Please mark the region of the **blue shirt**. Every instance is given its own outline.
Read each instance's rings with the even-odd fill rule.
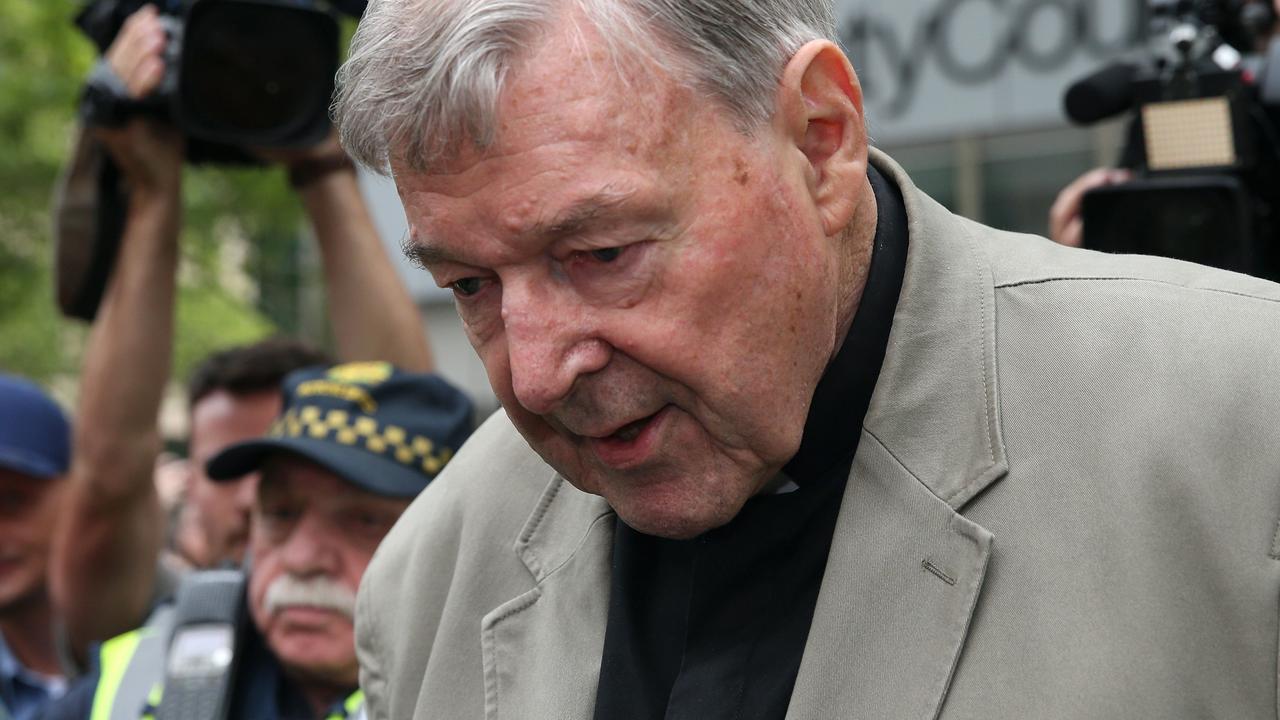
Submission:
[[[45,705],[61,696],[67,687],[63,679],[46,677],[28,669],[21,664],[9,649],[0,634],[0,701],[13,717],[13,720],[34,720]]]

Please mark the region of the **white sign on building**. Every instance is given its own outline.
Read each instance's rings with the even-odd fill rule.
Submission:
[[[844,0],[838,3],[841,41],[849,53],[862,81],[873,140],[882,145],[896,145],[966,133],[991,133],[1064,123],[1061,98],[1069,84],[1138,45],[1145,34],[1144,0]]]

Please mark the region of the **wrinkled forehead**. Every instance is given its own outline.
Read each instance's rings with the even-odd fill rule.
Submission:
[[[268,456],[261,467],[261,478],[258,488],[258,499],[296,499],[312,505],[335,506],[363,503],[386,503],[397,505],[405,499],[380,495],[357,485],[324,466],[300,455],[287,451],[277,451]]]
[[[688,184],[699,168],[694,139],[698,130],[689,104],[682,100],[680,91],[668,87],[645,96],[660,99],[667,112],[654,112],[655,106],[604,91],[595,95],[550,75],[532,80],[528,94],[518,90],[504,103],[502,129],[494,145],[484,150],[466,148],[446,165],[421,173],[393,168],[396,184],[409,221],[410,233],[406,245],[412,256],[429,268],[433,265],[415,251],[423,247],[485,238],[523,238],[560,234],[549,230],[627,199],[640,206],[667,205],[663,193]]]
[[[398,179],[406,175],[454,176],[485,160],[517,156],[535,148],[544,148],[563,144],[588,142],[619,147],[636,156],[652,155],[688,138],[692,115],[701,104],[691,85],[676,78],[659,63],[654,55],[605,39],[592,23],[580,18],[562,18],[548,27],[514,62],[504,78],[495,111],[496,125],[493,142],[483,148],[474,142],[460,142],[449,155],[422,171],[410,169],[408,163],[391,159],[392,174]]]

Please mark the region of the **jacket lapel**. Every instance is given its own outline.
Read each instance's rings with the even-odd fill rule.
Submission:
[[[487,720],[520,720],[526,718],[590,718],[593,712],[606,625],[614,515],[602,498],[580,492],[558,476],[549,485],[516,542],[515,551],[534,577],[537,586],[487,613],[480,623],[485,683],[485,716]]]
[[[941,711],[981,590],[994,540],[991,533],[960,515],[962,507],[1008,472],[1000,426],[999,393],[995,361],[994,290],[988,262],[970,231],[972,227],[917,191],[903,171],[885,156],[873,151],[872,161],[901,188],[909,217],[910,243],[906,274],[883,367],[851,473],[788,718],[792,720],[843,718],[936,718]]]
[[[839,718],[935,718],[949,685],[983,581],[993,537],[987,531],[960,516],[912,477],[874,437],[864,432],[849,484],[789,712],[788,720],[833,720]]]

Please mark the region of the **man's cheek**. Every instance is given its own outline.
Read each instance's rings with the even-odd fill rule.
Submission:
[[[461,321],[465,334],[474,349],[480,352],[483,347],[494,344],[501,336],[503,327],[501,299],[501,286],[494,286],[485,289],[481,297],[464,300],[455,300],[455,307]]]
[[[500,335],[487,337],[481,337],[473,334],[470,328],[466,328],[466,333],[472,347],[485,370],[490,386],[504,403],[511,399],[512,380],[509,355],[505,339]]]

